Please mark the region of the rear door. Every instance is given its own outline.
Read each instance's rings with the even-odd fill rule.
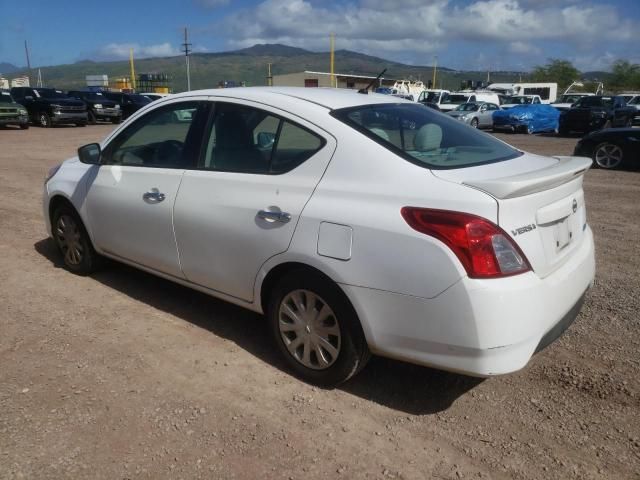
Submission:
[[[185,168],[194,164],[197,150],[197,143],[193,140],[197,135],[198,122],[190,115],[186,121],[174,121],[176,113],[186,111],[193,112],[207,104],[198,101],[181,99],[168,105],[152,110],[119,133],[105,148],[101,165],[97,169],[94,178],[88,182],[86,209],[88,221],[96,246],[107,253],[176,277],[182,277],[173,230],[173,206]]]
[[[273,108],[231,101],[215,103],[215,114],[203,143],[203,150],[197,168],[185,172],[175,206],[175,233],[183,270],[187,279],[202,286],[248,301],[253,300],[253,287],[258,270],[270,257],[287,250],[300,214],[322,176],[337,146],[333,137],[309,123]]]

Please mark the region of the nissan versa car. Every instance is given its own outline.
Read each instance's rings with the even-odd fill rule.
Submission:
[[[71,272],[90,274],[106,256],[266,315],[275,343],[295,374],[320,385],[337,385],[359,372],[371,353],[476,376],[504,374],[523,368],[534,353],[558,337],[575,318],[594,276],[594,242],[587,220],[582,182],[591,160],[578,157],[544,157],[525,153],[432,109],[386,95],[364,94],[346,90],[265,87],[191,92],[160,99],[137,112],[102,142],[81,147],[77,156],[50,170],[44,186],[44,210],[47,227]]]

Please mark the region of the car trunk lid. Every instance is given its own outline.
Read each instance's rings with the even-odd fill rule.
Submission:
[[[465,185],[485,192],[493,197],[498,205],[498,224],[516,242],[528,259],[534,272],[541,277],[547,276],[566,262],[581,243],[586,229],[586,211],[582,186],[584,173],[590,168],[591,160],[580,157],[548,157],[526,154],[519,158],[509,161],[462,169],[433,171],[435,175],[443,179]]]

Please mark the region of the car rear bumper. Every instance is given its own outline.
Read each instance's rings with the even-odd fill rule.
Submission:
[[[373,353],[409,362],[482,377],[510,373],[523,368],[535,352],[555,340],[577,316],[586,291],[593,282],[595,271],[594,245],[591,230],[587,228],[580,247],[576,251],[572,259],[553,273],[541,279],[533,272],[501,279],[477,280],[465,277],[441,294],[430,299],[346,285],[341,285],[357,311],[370,347]]]

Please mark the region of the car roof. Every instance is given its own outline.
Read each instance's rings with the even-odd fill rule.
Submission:
[[[224,97],[257,101],[276,105],[281,101],[283,96],[302,102],[318,105],[330,110],[352,107],[370,104],[393,103],[416,103],[388,95],[374,93],[360,94],[354,90],[348,89],[313,87],[315,88],[295,87],[237,87],[225,89],[212,89],[186,92],[172,95],[174,99],[181,96],[208,95],[216,97]]]

